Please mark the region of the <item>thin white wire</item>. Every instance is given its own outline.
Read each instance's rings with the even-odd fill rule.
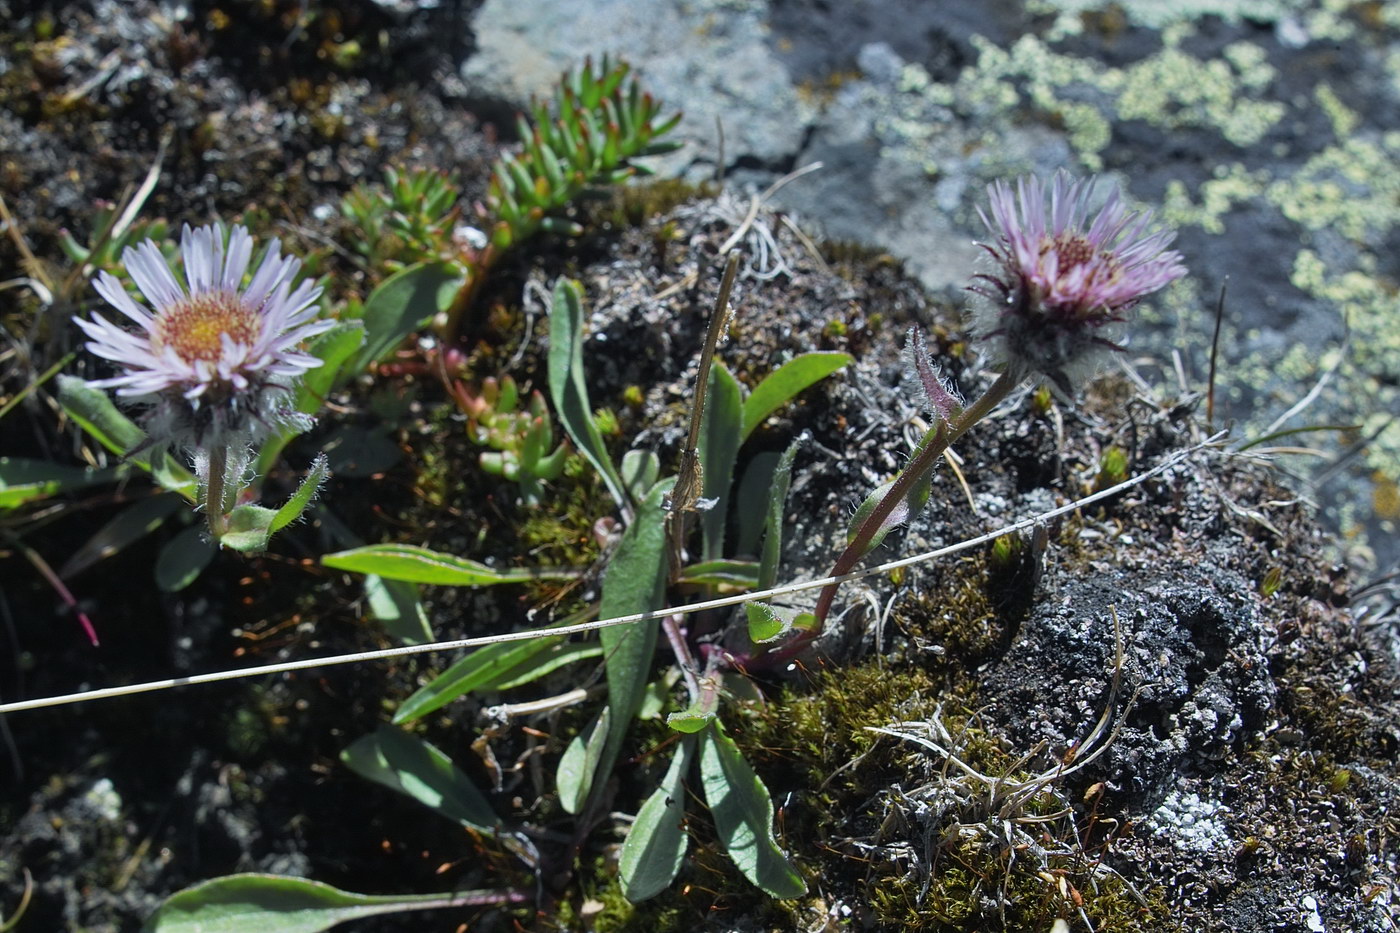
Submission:
[[[1155,467],[1118,484],[1065,505],[956,544],[833,577],[826,577],[749,593],[739,594],[690,604],[566,626],[530,630],[295,661],[181,677],[1,704],[0,714],[45,708],[249,677],[488,645],[587,632],[607,627],[657,619],[670,615],[682,615],[758,600],[769,599],[883,573],[957,553],[1076,510],[1134,486],[1173,467],[1197,451],[1216,442],[1227,433],[1222,431],[1201,443],[1181,451]]]

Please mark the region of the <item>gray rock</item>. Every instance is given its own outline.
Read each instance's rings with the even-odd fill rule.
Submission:
[[[717,122],[723,124],[725,168],[739,166],[785,172],[800,149],[808,117],[787,72],[767,48],[762,3],[747,3],[611,0],[582,4],[561,0],[487,0],[472,22],[478,49],[462,66],[461,75],[472,95],[519,108],[533,95],[547,94],[563,71],[578,66],[584,56],[618,55],[640,68],[648,90],[669,106],[685,111],[678,133],[689,144],[679,152],[653,162],[661,172],[683,172],[698,180],[712,176],[719,153]]]

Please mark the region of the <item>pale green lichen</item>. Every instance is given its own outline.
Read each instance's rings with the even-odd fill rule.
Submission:
[[[1294,176],[1268,186],[1267,198],[1291,220],[1308,230],[1334,229],[1354,241],[1386,236],[1400,221],[1400,133],[1391,132],[1378,141],[1352,137],[1326,148],[1308,160]]]
[[[1184,21],[1196,20],[1208,16],[1217,16],[1229,22],[1238,22],[1244,19],[1262,22],[1271,22],[1304,12],[1309,6],[1308,0],[1120,0],[1110,3],[1099,0],[1029,0],[1026,7],[1034,13],[1058,14],[1059,20],[1066,21],[1062,28],[1073,30],[1071,23],[1079,21],[1086,12],[1102,12],[1111,8],[1119,8],[1130,21],[1142,25],[1157,28]]]
[[[1192,199],[1191,192],[1183,181],[1173,179],[1168,184],[1163,198],[1162,215],[1165,221],[1176,227],[1194,225],[1213,235],[1223,234],[1225,230],[1223,217],[1239,204],[1251,202],[1262,194],[1269,177],[1267,171],[1247,169],[1240,161],[1226,166],[1216,166],[1215,177],[1199,185],[1196,190],[1197,200]]]

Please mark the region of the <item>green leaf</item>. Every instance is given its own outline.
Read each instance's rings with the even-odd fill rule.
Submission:
[[[118,474],[116,470],[101,470],[60,465],[46,460],[10,457],[0,457],[0,509],[14,508],[27,502],[113,480]]]
[[[630,513],[630,504],[625,486],[613,465],[594,419],[585,382],[582,357],[583,327],[582,287],[577,283],[561,277],[555,285],[549,314],[550,340],[548,367],[550,395],[559,419],[576,447],[600,475],[624,515]]]
[[[562,636],[550,636],[528,641],[504,642],[488,645],[473,651],[452,665],[405,700],[392,719],[397,725],[411,722],[470,692],[486,688],[497,679],[562,640]]]
[[[782,542],[783,526],[792,471],[796,455],[802,444],[804,438],[799,436],[784,451],[775,469],[766,504],[765,532],[756,587],[760,589],[767,589],[775,584],[782,553]]]
[[[723,556],[725,526],[731,499],[730,489],[734,465],[742,438],[741,434],[743,405],[740,384],[721,361],[715,360],[710,371],[708,391],[698,444],[699,459],[702,469],[703,497],[716,500],[714,506],[701,514],[703,559],[714,560]]]
[[[375,574],[365,576],[364,587],[370,617],[383,623],[387,632],[402,644],[408,645],[423,644],[433,640],[434,634],[416,585],[398,580],[386,580]]]
[[[684,710],[671,713],[667,718],[667,727],[675,731],[686,735],[697,733],[715,721],[717,711],[713,703],[708,709],[698,703],[694,703]]]
[[[306,352],[322,361],[320,365],[304,374],[298,384],[295,399],[296,411],[314,415],[320,410],[336,382],[343,366],[366,341],[366,327],[358,321],[342,321],[327,331],[314,337],[306,346]]]
[[[737,531],[733,552],[742,555],[758,554],[759,541],[767,520],[769,495],[771,491],[772,477],[780,455],[777,451],[762,451],[752,457],[738,485],[735,497],[735,512]]]
[[[817,625],[816,617],[813,613],[774,606],[768,603],[756,601],[745,603],[745,610],[748,623],[749,636],[752,641],[760,644],[777,640],[794,628],[811,629]]]
[[[195,496],[195,480],[189,472],[166,453],[153,465],[150,457],[129,453],[147,442],[147,436],[137,425],[120,412],[105,392],[92,388],[76,377],[60,375],[57,399],[70,417],[91,436],[110,451],[129,460],[133,464],[152,473],[154,478],[161,487],[193,501]]]
[[[602,646],[594,643],[566,643],[548,647],[545,651],[510,670],[500,679],[488,685],[491,690],[509,690],[533,682],[566,665],[601,656],[603,652]]]
[[[324,454],[318,454],[308,472],[295,492],[281,508],[277,510],[271,521],[269,533],[275,533],[293,521],[299,519],[329,475],[328,459]]]
[[[797,898],[806,892],[806,885],[785,857],[772,834],[773,809],[769,792],[745,760],[732,739],[716,724],[701,737],[701,772],[705,798],[713,816],[718,837],[735,864],[748,879],[770,896],[782,899]]]
[[[635,500],[641,499],[657,480],[660,471],[659,458],[652,450],[631,449],[624,454],[621,465],[620,476],[630,497]]]
[[[319,882],[294,877],[255,873],[243,873],[217,878],[191,886],[169,897],[143,927],[143,933],[321,933],[342,922],[376,915],[426,909],[486,903],[506,899],[502,893],[485,891],[422,895],[364,895],[347,892]]]
[[[206,531],[202,525],[189,525],[163,545],[157,557],[154,574],[158,588],[163,592],[172,593],[183,589],[193,582],[212,560],[217,550],[216,546],[206,538]]]
[[[448,309],[464,281],[464,273],[460,267],[447,263],[422,263],[405,268],[385,279],[370,295],[365,303],[362,321],[365,329],[364,343],[356,356],[352,371],[361,370],[395,350],[407,336],[427,325],[435,315]]]
[[[59,571],[59,576],[66,579],[117,553],[156,530],[177,510],[186,504],[179,496],[167,493],[140,499],[108,521],[68,558]],[[0,460],[0,471],[4,463]]]
[[[58,401],[68,414],[91,436],[113,453],[124,456],[147,440],[145,432],[119,411],[106,393],[88,386],[82,379],[61,374],[58,378]],[[148,470],[150,465],[144,461],[135,461]]]
[[[741,440],[746,439],[775,411],[790,401],[805,389],[849,364],[853,358],[848,354],[837,352],[811,352],[797,356],[771,373],[757,385],[744,403]]]
[[[574,737],[561,757],[558,768],[556,783],[561,805],[567,813],[576,814],[580,812],[594,783],[610,730],[611,708],[605,705],[598,715],[584,732]]]
[[[483,795],[443,752],[432,745],[391,726],[386,725],[356,741],[341,753],[341,760],[359,775],[415,799],[446,817],[470,828],[490,833],[498,826],[499,821]]]
[[[748,588],[755,588],[759,578],[759,564],[755,561],[722,559],[694,564],[683,568],[678,582],[692,584],[738,586]]]
[[[684,860],[688,839],[684,826],[685,797],[684,778],[694,758],[695,739],[687,737],[683,740],[660,785],[645,801],[630,829],[621,849],[619,864],[619,876],[624,896],[633,903],[644,901],[666,889],[675,878]]]
[[[227,517],[227,528],[217,541],[219,545],[244,553],[261,551],[265,549],[271,535],[273,522],[278,513],[274,510],[256,505],[248,504],[237,506]]]
[[[385,543],[360,547],[325,555],[321,559],[323,565],[329,568],[365,574],[376,574],[386,579],[417,583],[458,586],[479,586],[540,580],[560,580],[576,578],[577,572],[565,569],[494,568],[478,562],[413,545]]]
[[[600,618],[605,619],[658,609],[663,606],[668,573],[666,550],[665,514],[662,503],[674,483],[674,478],[658,482],[640,503],[636,517],[626,530],[608,566],[601,588]],[[655,619],[600,629],[600,638],[604,651],[612,717],[607,745],[601,763],[602,774],[610,772],[632,721],[640,710],[654,658],[658,627]]]

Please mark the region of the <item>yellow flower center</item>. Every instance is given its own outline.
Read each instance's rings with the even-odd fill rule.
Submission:
[[[259,313],[241,302],[236,295],[228,293],[208,293],[189,297],[167,309],[157,318],[152,339],[153,349],[159,354],[167,347],[172,348],[180,358],[188,362],[205,361],[214,362],[222,356],[222,336],[227,334],[232,342],[247,345],[256,339],[260,331]]]

